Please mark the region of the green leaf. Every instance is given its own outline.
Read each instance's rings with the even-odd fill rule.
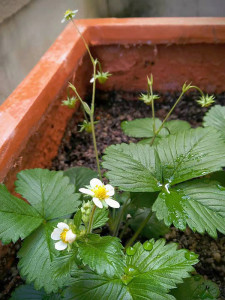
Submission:
[[[140,193],[130,193],[131,197],[131,203],[135,206],[139,208],[144,208],[142,207],[151,208],[153,204],[157,198],[158,196],[158,192],[153,193],[146,193],[148,192],[143,193],[139,192]]]
[[[217,284],[209,280],[205,280],[202,276],[198,275],[188,278],[186,278],[183,283],[179,284],[177,288],[172,291],[171,293],[176,299],[177,300],[203,300],[201,299],[210,300],[217,300],[220,294]]]
[[[9,193],[7,189],[4,185],[0,185],[0,239],[4,243],[8,243],[12,241],[15,243],[19,238],[23,239],[33,232],[43,221],[43,219],[36,210],[24,201],[20,199],[15,197]]]
[[[208,111],[204,117],[203,121],[203,125],[206,127],[212,127],[218,130],[224,139],[225,137],[225,107],[220,105],[215,105]]]
[[[116,299],[139,300],[137,299],[162,300],[176,300],[173,296],[168,294],[169,290],[175,288],[177,284],[182,282],[182,279],[189,276],[189,272],[193,271],[192,265],[198,262],[197,258],[192,256],[192,259],[187,259],[186,257],[189,252],[186,250],[176,250],[177,244],[171,244],[165,245],[165,240],[159,240],[153,244],[153,248],[149,251],[144,249],[144,247],[139,243],[134,245],[135,254],[131,256],[126,255],[126,266],[124,269],[124,274],[115,277],[97,274],[90,270],[81,270],[76,273],[71,285],[66,291],[65,295],[67,300],[72,299],[80,300],[93,299],[93,300],[106,299],[112,300]]]
[[[153,119],[151,118],[139,118],[141,119],[137,119],[130,121],[126,121],[122,122],[121,127],[125,134],[132,137],[141,138],[151,138],[154,136],[153,125]],[[190,129],[190,125],[188,122],[179,120],[173,120],[171,121],[165,122],[164,127],[159,133],[158,136],[159,139],[164,137],[170,134],[175,134],[183,130],[185,130]],[[155,122],[156,131],[161,126],[162,122],[158,119],[156,117]]]
[[[122,190],[126,191],[139,192],[152,192],[161,190],[161,171],[158,167],[158,156],[153,148],[148,145],[132,144],[121,144],[119,145],[114,145],[109,147],[105,150],[105,154],[103,158],[103,167],[109,170],[107,173],[108,178],[113,186],[119,186]],[[157,163],[157,167],[155,166]]]
[[[33,282],[36,289],[40,289],[43,287],[47,293],[57,292],[58,288],[64,285],[68,277],[63,278],[55,279],[52,271],[51,264],[54,255],[59,253],[54,249],[54,244],[50,236],[54,228],[55,223],[48,223],[41,226],[34,232],[30,236],[25,239],[21,248],[18,254],[20,259],[19,264],[20,274],[25,277],[28,284]]]
[[[169,230],[168,226],[167,226],[163,223],[165,222],[159,221],[156,217],[154,212],[150,219],[141,232],[141,236],[143,236],[149,239],[152,238],[158,238],[164,236],[167,232],[168,234]],[[138,209],[135,214],[134,218],[132,220],[131,218],[130,224],[131,228],[135,231],[139,228],[141,223],[145,220],[149,213],[149,210],[143,209]]]
[[[16,186],[16,191],[21,194],[24,198],[28,200],[35,209],[47,220],[59,217],[75,212],[77,208],[80,203],[79,198],[79,194],[74,194],[74,186],[69,183],[69,177],[63,176],[63,172],[50,171],[46,169],[32,169],[21,171],[18,175],[18,179],[15,184]]]
[[[197,128],[183,131],[175,135],[170,135],[156,146],[162,164],[163,170],[164,183],[176,184],[190,179],[205,175],[221,169],[221,167],[225,166],[225,142],[217,131],[211,128]]]
[[[194,231],[201,233],[208,232],[213,238],[217,237],[217,230],[225,234],[225,225],[224,221],[225,213],[225,188],[220,188],[217,183],[207,180],[202,180],[198,179],[191,182],[180,184],[168,189],[168,192],[162,190],[152,208],[156,213],[157,218],[164,221],[167,226],[169,226],[173,223],[178,229],[184,230],[187,225]]]
[[[83,263],[88,265],[92,270],[97,270],[98,274],[102,274],[106,273],[109,276],[115,277],[115,275],[122,274],[124,266],[123,259],[122,261],[123,256],[122,249],[123,248],[118,238],[113,237],[109,236],[100,237],[99,235],[91,234],[83,241],[79,241],[79,246],[78,250],[80,258],[82,259]]]
[[[33,285],[21,285],[14,291],[10,299],[11,300],[60,300],[64,299],[58,294],[46,294],[46,293],[43,289],[38,291],[34,289]]]
[[[52,269],[52,271],[55,277],[55,278],[65,276],[70,275],[72,270],[77,269],[77,261],[78,263],[77,254],[77,248],[73,249],[68,253],[64,253],[60,256],[54,258],[52,264],[51,263]]]
[[[108,217],[108,213],[109,213],[108,209],[104,208],[100,209],[101,208],[96,208],[95,214],[94,215],[94,219],[92,228],[94,229],[104,226],[107,222],[109,218]]]
[[[153,137],[154,134],[153,129],[153,119],[151,118],[139,118],[141,119],[137,119],[130,121],[124,121],[121,123],[121,127],[124,133],[129,136],[131,137],[142,138],[149,138]],[[163,123],[157,118],[155,120],[155,124],[157,130],[161,125]]]
[[[81,209],[79,209],[74,216],[74,225],[75,225],[78,230],[80,226],[82,221],[82,214]]]
[[[208,175],[208,176],[211,180],[215,180],[216,181],[223,187],[225,187],[225,171],[218,171],[216,172],[215,172],[211,174]]]
[[[34,289],[33,285],[21,285],[13,292],[11,297],[10,300],[43,300],[46,295],[45,291],[44,290],[40,290],[38,291]]]
[[[98,176],[97,172],[91,169],[84,167],[73,167],[75,168],[71,168],[65,171],[64,170],[64,175],[69,177],[70,181],[71,184],[75,185],[75,192],[79,192],[79,189],[84,187],[85,186],[90,184],[90,180],[94,178],[97,178]]]

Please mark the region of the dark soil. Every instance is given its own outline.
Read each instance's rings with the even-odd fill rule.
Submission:
[[[97,97],[96,118],[99,122],[96,126],[96,131],[97,141],[100,157],[101,157],[106,147],[110,145],[124,142],[128,143],[132,141],[136,142],[136,139],[125,136],[119,126],[123,120],[131,120],[136,118],[151,117],[151,108],[147,106],[140,101],[128,101],[124,99],[129,98],[137,99],[138,94],[114,93],[106,93],[98,92]],[[172,227],[171,231],[164,237],[169,241],[179,242],[179,246],[194,251],[200,255],[200,261],[196,267],[197,272],[219,284],[221,291],[221,299],[225,299],[225,236],[220,235],[216,241],[207,235],[202,236],[192,232],[188,228],[184,233]],[[52,170],[64,170],[76,166],[84,166],[96,169],[95,158],[91,135],[86,132],[79,133],[79,123],[83,119],[82,114],[79,110],[73,116],[69,123],[63,139],[59,149],[58,156],[52,161]],[[195,94],[188,94],[181,102],[175,110],[170,119],[179,119],[189,121],[193,127],[201,125],[202,119],[206,111],[197,105],[194,100],[198,96]],[[4,280],[0,280],[0,299],[9,299],[9,295],[21,281],[16,268],[16,264],[14,264]],[[177,98],[178,94],[164,94],[156,104],[156,117],[163,119]],[[216,97],[217,104],[225,105],[225,94],[221,94]]]

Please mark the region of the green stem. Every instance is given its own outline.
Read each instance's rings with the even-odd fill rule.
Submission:
[[[113,232],[113,236],[117,236],[118,234],[118,233],[121,223],[124,213],[128,205],[127,204],[127,203],[130,198],[129,196],[124,203],[122,208],[119,213],[119,215],[117,219],[116,225]]]
[[[95,209],[96,211],[96,205],[94,205],[94,207],[92,209],[91,216],[90,217],[89,224],[87,232],[88,233],[86,234],[91,233],[93,224]]]
[[[125,247],[125,249],[126,249],[134,243],[134,242],[142,231],[148,222],[152,215],[152,210],[151,210],[146,218],[141,224],[138,229],[132,237],[127,243]]]
[[[97,147],[96,138],[94,122],[94,117],[95,99],[96,81],[95,77],[96,75],[96,70],[97,60],[95,60],[93,64],[93,68],[94,74],[93,73],[94,78],[93,87],[92,96],[91,111],[90,118],[92,133],[93,142],[95,154],[97,166],[98,171],[100,180],[102,180],[102,177],[101,172],[99,159]]]
[[[156,131],[155,122],[155,115],[154,102],[153,95],[152,86],[150,86],[150,91],[152,99],[152,104],[151,102],[152,106],[152,111],[153,125],[153,129],[154,135]]]
[[[188,90],[193,88],[199,91],[202,97],[203,96],[204,98],[204,93],[203,92],[199,87],[195,86],[190,86]]]
[[[91,53],[88,45],[84,37],[80,31],[73,18],[71,20],[77,31],[81,37],[87,50],[90,57],[92,63],[94,63],[94,59]]]
[[[152,146],[156,137],[159,133],[163,127],[165,123],[170,116],[176,106],[180,101],[182,97],[185,92],[182,91],[182,92],[173,106],[163,121],[161,125],[157,131],[155,133],[150,143],[151,147]]]

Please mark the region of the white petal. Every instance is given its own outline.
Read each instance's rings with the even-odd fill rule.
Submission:
[[[91,190],[83,188],[81,188],[78,190],[82,193],[93,196],[94,194],[95,193],[91,191]]]
[[[95,178],[93,178],[90,182],[90,184],[91,188],[95,188],[97,186],[103,186],[104,185],[99,179]]]
[[[71,11],[74,13],[75,14],[79,11],[77,10]]]
[[[101,201],[97,198],[93,198],[93,201],[96,206],[100,208],[103,208],[103,205]]]
[[[65,241],[71,244],[72,243],[74,242],[76,238],[76,234],[73,233],[72,230],[69,230],[66,234],[66,236]]]
[[[105,199],[105,202],[111,207],[115,208],[119,208],[120,206],[119,202],[116,201],[110,198],[106,198],[108,199]]]
[[[62,232],[62,230],[58,228],[55,228],[51,235],[51,238],[54,240],[60,240],[60,236]]]
[[[115,192],[114,189],[114,187],[108,184],[105,186],[107,193],[108,196],[113,196]]]
[[[61,21],[61,23],[64,23],[65,22],[65,18],[64,17]]]
[[[65,223],[61,222],[57,224],[57,227],[62,230],[65,229],[69,229],[69,226]]]
[[[61,241],[60,241],[56,243],[55,244],[55,249],[61,251],[61,250],[65,250],[66,249],[68,245],[65,243]]]
[[[94,77],[92,77],[90,81],[90,83],[93,83],[94,81]]]

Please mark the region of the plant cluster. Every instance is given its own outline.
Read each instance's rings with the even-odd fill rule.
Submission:
[[[17,174],[16,190],[28,203],[10,194],[5,185],[0,185],[0,240],[5,244],[22,239],[22,246],[18,254],[20,274],[26,283],[14,292],[11,299],[61,299],[92,300],[137,299],[168,300],[177,299],[217,299],[219,292],[215,284],[194,273],[194,266],[198,261],[198,255],[185,249],[178,250],[176,244],[172,243],[167,244],[160,236],[164,235],[172,224],[180,230],[185,230],[187,226],[193,231],[202,234],[207,233],[216,239],[218,230],[225,235],[225,191],[224,172],[221,168],[225,166],[225,108],[218,105],[211,108],[204,118],[204,127],[192,129],[189,123],[180,120],[168,121],[170,115],[185,93],[191,89],[197,89],[202,97],[197,101],[205,108],[214,102],[213,96],[204,95],[198,87],[185,83],[179,97],[162,122],[155,117],[154,103],[160,97],[153,94],[153,76],[147,77],[147,94],[141,94],[140,99],[152,107],[152,118],[139,119],[122,123],[122,129],[127,135],[141,139],[138,143],[112,145],[105,150],[102,166],[107,170],[105,175],[111,184],[106,184],[101,172],[95,134],[95,121],[94,117],[96,81],[103,84],[111,74],[102,71],[100,62],[93,57],[83,36],[81,35],[90,57],[93,67],[93,76],[91,80],[93,84],[92,100],[90,107],[80,96],[73,84],[69,83],[69,90],[74,94],[63,101],[63,105],[73,108],[78,100],[81,104],[85,119],[82,130],[88,130],[92,135],[98,172],[85,167],[75,167],[62,172],[43,169],[24,170]],[[63,20],[71,20],[79,33],[74,17],[77,11],[68,10]],[[124,246],[122,242],[128,225],[134,233]],[[147,239],[144,243],[135,242],[140,234]],[[101,235],[103,226],[108,229],[110,235]]]

